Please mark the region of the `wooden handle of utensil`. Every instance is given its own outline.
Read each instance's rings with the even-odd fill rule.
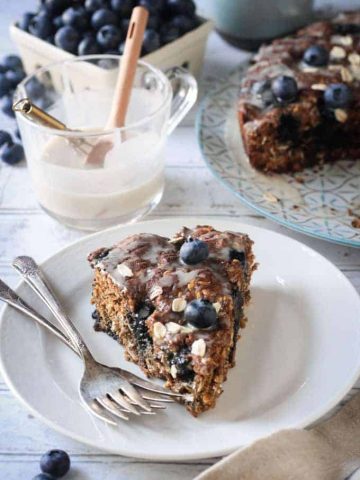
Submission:
[[[125,123],[125,119],[129,103],[130,97],[138,60],[140,56],[144,33],[147,23],[149,15],[147,9],[140,7],[135,7],[132,12],[129,26],[125,43],[124,52],[121,61],[113,99],[112,107],[106,128],[123,127]]]

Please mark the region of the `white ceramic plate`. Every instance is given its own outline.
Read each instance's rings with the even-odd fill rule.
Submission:
[[[346,394],[358,377],[360,370],[360,300],[355,290],[339,270],[319,254],[298,242],[273,232],[223,219],[177,218],[114,228],[85,238],[61,251],[47,260],[43,267],[65,307],[81,331],[96,357],[109,365],[120,365],[139,374],[138,368],[123,360],[121,347],[105,334],[93,332],[89,300],[92,274],[86,260],[87,253],[96,247],[110,245],[124,236],[139,232],[152,232],[170,236],[183,225],[212,224],[217,228],[248,232],[255,242],[255,251],[260,267],[253,277],[251,306],[248,311],[249,322],[238,345],[237,364],[231,371],[216,408],[195,419],[179,405],[171,405],[164,413],[122,424],[119,428],[110,427],[88,415],[79,402],[77,388],[82,369],[79,359],[55,338],[11,308],[3,309],[0,326],[0,361],[5,380],[15,395],[34,413],[55,429],[77,440],[114,453],[156,460],[189,460],[222,455],[280,429],[306,426],[327,412]],[[26,285],[22,283],[16,290],[34,306],[48,315]]]

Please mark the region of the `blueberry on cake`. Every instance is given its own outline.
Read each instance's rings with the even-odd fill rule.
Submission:
[[[172,239],[153,234],[140,234],[129,236],[110,248],[101,248],[91,253],[88,259],[94,271],[92,302],[95,306],[95,329],[107,333],[124,346],[126,358],[140,366],[147,376],[164,379],[168,388],[177,393],[182,393],[182,401],[194,416],[213,407],[222,391],[222,384],[226,379],[228,369],[234,365],[235,350],[240,328],[245,327],[246,321],[243,308],[250,300],[249,285],[252,273],[256,267],[250,238],[246,234],[218,231],[209,226],[199,226],[193,229],[184,228]]]
[[[358,159],[360,154],[360,14],[352,12],[340,15],[330,21],[317,22],[299,31],[295,35],[276,40],[270,44],[261,48],[242,83],[238,112],[243,143],[251,164],[257,169],[267,172],[296,172],[313,165],[340,159]]]

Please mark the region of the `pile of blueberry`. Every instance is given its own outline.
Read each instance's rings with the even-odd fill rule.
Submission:
[[[196,14],[194,0],[41,0],[37,12],[25,12],[18,23],[18,27],[58,47],[74,54],[85,55],[106,53],[107,54],[122,54],[130,16],[133,8],[138,5],[145,7],[149,12],[148,28],[145,32],[143,44],[142,55],[150,53],[199,26],[200,21]]]
[[[18,84],[25,76],[21,60],[17,55],[6,55],[0,63],[0,87],[1,109],[3,113],[12,118],[14,117],[14,113],[12,109],[13,97],[14,90]],[[5,163],[12,164],[18,163],[20,161],[24,158],[23,148],[19,142],[20,140],[20,135],[17,129],[13,138],[10,133],[0,129],[0,157]],[[19,141],[14,141],[15,137]]]
[[[65,451],[61,450],[50,450],[43,455],[40,460],[40,468],[42,472],[34,477],[33,480],[53,480],[61,478],[67,474],[70,469],[70,457]]]

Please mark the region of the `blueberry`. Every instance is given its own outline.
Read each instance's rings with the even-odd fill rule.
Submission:
[[[207,259],[209,255],[208,245],[202,240],[189,238],[180,248],[180,258],[182,262],[188,265],[194,265],[203,261]]]
[[[92,13],[99,9],[106,8],[108,5],[108,1],[106,0],[85,0],[85,4],[84,5],[86,10]]]
[[[65,10],[62,15],[62,18],[64,25],[70,26],[79,31],[85,31],[89,24],[87,12],[84,7],[79,6],[77,7],[71,7]]]
[[[0,98],[9,93],[11,89],[12,88],[11,83],[6,76],[6,74],[4,73],[0,73]]]
[[[130,19],[122,19],[120,25],[121,25],[121,29],[124,34],[124,36],[126,36],[130,23]]]
[[[31,20],[29,26],[29,32],[33,35],[38,37],[42,39],[46,38],[53,33],[54,27],[52,22],[52,18],[45,12],[41,12],[34,16]]]
[[[99,45],[105,50],[113,49],[117,47],[121,40],[122,36],[121,32],[119,28],[113,25],[104,25],[98,32],[96,38]]]
[[[309,47],[304,53],[303,57],[303,61],[308,65],[313,66],[318,66],[318,67],[327,65],[329,60],[329,54],[327,50],[323,47],[319,45],[316,45]]]
[[[174,41],[181,36],[181,32],[179,28],[174,26],[170,23],[167,23],[161,28],[160,33],[161,42],[162,44],[166,44],[171,42]]]
[[[7,145],[5,146],[1,152],[1,160],[10,165],[13,165],[19,162],[24,159],[24,152],[23,148],[20,144],[16,143],[11,143],[13,144]]]
[[[13,102],[13,98],[12,94],[9,94],[2,99],[1,109],[4,114],[12,118],[16,117],[15,116],[15,114],[12,108]]]
[[[78,46],[78,55],[91,55],[100,53],[100,48],[95,38],[87,37],[82,40],[81,41]]]
[[[29,30],[29,26],[31,21],[35,15],[34,13],[30,12],[25,12],[20,19],[17,24],[19,28],[25,31],[27,31]]]
[[[97,30],[106,25],[117,25],[118,23],[118,19],[116,14],[110,10],[105,8],[103,8],[96,11],[92,14],[91,20],[91,24],[94,29]]]
[[[238,260],[242,266],[243,268],[245,265],[246,261],[245,252],[243,251],[241,251],[231,248],[229,254],[229,259],[232,260]]]
[[[137,340],[137,345],[139,350],[143,351],[152,344],[152,338],[150,337],[146,323],[146,319],[151,315],[154,310],[153,305],[146,303],[141,303],[138,307],[136,312],[133,316],[130,323],[132,329]]]
[[[49,475],[44,473],[41,473],[37,475],[31,480],[54,480],[54,477],[53,477]]]
[[[330,84],[326,89],[324,93],[324,99],[326,107],[331,108],[344,108],[348,107],[352,100],[353,96],[350,88],[346,85],[341,83],[335,84]]]
[[[22,69],[23,65],[21,59],[18,55],[7,55],[2,59],[2,64],[5,68],[9,70],[13,70]]]
[[[216,326],[217,322],[217,314],[215,309],[210,301],[202,299],[196,299],[187,304],[184,315],[186,322],[197,328],[204,329]]]
[[[10,70],[6,72],[5,77],[7,78],[11,85],[11,88],[15,88],[25,77],[26,76],[24,71],[22,69],[19,69],[15,70]]]
[[[176,27],[182,32],[180,33],[185,33],[190,31],[194,29],[197,25],[197,22],[195,17],[189,17],[185,15],[177,15],[172,19],[171,24]]]
[[[44,454],[41,458],[40,463],[40,467],[43,473],[46,473],[53,476],[57,478],[63,477],[70,469],[70,457],[65,451],[61,450],[50,450]]]
[[[27,96],[32,100],[36,100],[44,96],[45,92],[45,87],[36,77],[32,77],[25,85],[26,91]]]
[[[53,24],[56,30],[64,26],[64,21],[63,23],[62,15],[59,15],[53,19]]]
[[[293,101],[296,97],[298,92],[297,83],[293,77],[285,76],[280,76],[273,80],[272,85],[272,91],[276,98],[280,102],[288,102]]]
[[[182,15],[193,16],[195,13],[196,8],[194,2],[191,0],[167,0],[166,3],[165,10],[168,12],[172,15]]]
[[[187,347],[182,347],[178,352],[169,354],[169,362],[171,366],[175,365],[177,373],[176,377],[181,380],[191,382],[194,377],[194,372],[191,367],[190,353],[190,349]]]
[[[71,2],[71,0],[42,0],[42,8],[46,11],[52,16],[58,15],[59,14],[67,8]]]
[[[111,8],[116,12],[122,17],[130,17],[132,10],[136,4],[136,2],[132,0],[111,0]]]
[[[0,147],[2,147],[5,145],[11,145],[13,142],[10,134],[7,132],[3,130],[0,130]]]
[[[99,314],[97,310],[95,309],[94,309],[91,315],[94,320],[99,321]]]
[[[337,24],[333,25],[335,32],[341,35],[356,34],[360,33],[360,25],[358,24]]]
[[[0,74],[5,73],[6,73],[7,69],[8,70],[5,66],[0,63]]]
[[[72,27],[68,26],[64,26],[57,31],[55,35],[55,45],[67,51],[72,53],[76,53],[80,38],[78,33],[76,29]]]
[[[162,21],[160,16],[153,14],[154,15],[150,15],[148,19],[147,28],[156,30],[157,32],[161,24],[161,20]]]
[[[139,0],[138,4],[148,10],[150,15],[156,14],[162,12],[160,11],[164,10],[165,4],[165,0]]]
[[[143,49],[146,54],[150,53],[156,50],[161,46],[159,34],[154,30],[152,29],[146,29],[144,33],[143,44]]]

